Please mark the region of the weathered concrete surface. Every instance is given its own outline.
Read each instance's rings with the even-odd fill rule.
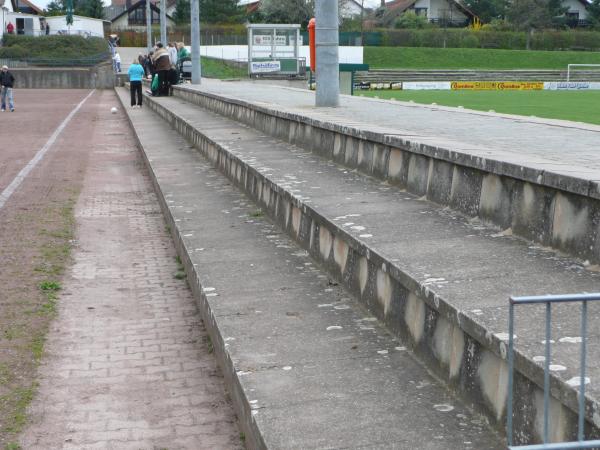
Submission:
[[[217,83],[209,81],[202,87],[183,86],[175,89],[175,94],[208,109],[247,124],[265,133],[312,151],[346,166],[378,178],[472,217],[478,217],[514,234],[595,263],[600,263],[600,242],[597,224],[600,205],[598,185],[597,149],[593,144],[600,128],[596,126],[557,121],[538,121],[516,116],[496,115],[450,108],[436,108],[347,97],[341,108],[334,110],[317,110],[305,103],[312,100],[311,93],[271,86],[254,87],[246,83]]]
[[[112,89],[115,85],[115,78],[111,63],[107,63],[91,67],[74,68],[72,67],[38,67],[18,68],[10,69],[15,77],[15,88],[41,89]]]
[[[600,287],[600,275],[585,269],[580,263],[471,221],[370,178],[364,177],[306,151],[174,98],[151,99],[149,104],[256,201],[290,234],[337,278],[355,293],[391,329],[408,342],[448,383],[486,411],[499,427],[503,425],[507,392],[506,345],[508,295],[597,291]],[[517,329],[518,345],[517,409],[520,419],[519,440],[534,441],[540,436],[534,403],[542,381],[539,358],[533,358],[542,354],[543,312],[523,309],[528,324],[520,321]],[[578,357],[568,338],[577,336],[578,312],[566,307],[555,310],[557,344],[553,354],[553,365],[565,367],[554,372],[553,383],[554,393],[564,406],[558,406],[571,426],[576,402],[574,390],[565,382],[578,374]],[[599,366],[591,364],[590,373],[588,421],[597,425]],[[598,335],[598,305],[590,309],[591,336]],[[590,342],[590,361],[598,360],[600,347]],[[574,428],[566,425],[560,439],[572,437]]]
[[[422,367],[420,363],[343,289],[316,267],[315,261],[258,212],[258,206],[252,203],[157,116],[149,111],[131,110],[129,116],[138,136],[186,269],[232,392],[249,448],[360,448],[435,449],[502,448],[501,441],[484,425],[485,420],[471,413]],[[227,131],[229,125],[220,126],[214,119],[206,127]],[[119,90],[122,101],[127,106],[127,92]]]
[[[30,409],[31,425],[20,440],[23,449],[191,449],[243,449],[233,411],[224,391],[223,378],[207,345],[207,335],[186,282],[173,278],[177,268],[175,252],[149,179],[141,161],[135,141],[124,114],[111,115],[110,108],[119,104],[113,91],[101,91],[86,102],[84,113],[75,117],[71,126],[80,134],[65,133],[56,145],[79,149],[80,158],[86,161],[83,188],[76,207],[77,232],[73,266],[66,277],[58,303],[59,314],[48,336],[46,355],[40,368],[40,389]]]

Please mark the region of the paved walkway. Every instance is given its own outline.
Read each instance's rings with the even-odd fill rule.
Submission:
[[[490,159],[494,159],[534,168],[591,180],[600,180],[600,126],[561,121],[495,114],[444,107],[419,105],[410,103],[342,96],[340,108],[314,108],[314,92],[263,84],[240,82],[222,82],[205,78],[198,89],[221,94],[321,120],[402,137],[412,141],[428,144]]]
[[[105,90],[92,97],[98,118],[86,142],[79,142],[83,151],[89,151],[90,159],[76,211],[78,241],[74,253],[74,264],[64,281],[58,317],[48,337],[47,354],[40,369],[40,390],[31,407],[32,424],[22,437],[21,444],[25,449],[206,449],[233,449],[242,447],[234,413],[224,391],[223,380],[207,342],[207,335],[198,315],[191,293],[184,282],[173,277],[178,268],[172,242],[167,232],[154,192],[142,165],[131,130],[123,114],[111,115],[110,108],[118,105],[114,92]]]

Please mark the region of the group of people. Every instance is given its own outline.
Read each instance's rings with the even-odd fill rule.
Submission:
[[[180,82],[181,76],[181,70],[183,62],[191,60],[189,52],[182,42],[176,43],[169,43],[166,48],[159,41],[148,55],[140,55],[132,63],[128,71],[131,95],[131,106],[141,108],[142,104],[142,80],[145,78],[151,80],[151,92],[153,96],[169,96],[171,93],[171,86]]]

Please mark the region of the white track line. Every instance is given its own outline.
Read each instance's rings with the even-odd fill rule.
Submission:
[[[31,171],[43,158],[48,151],[52,146],[58,137],[73,117],[79,110],[87,100],[96,90],[92,90],[69,114],[55,130],[44,146],[40,149],[28,164],[21,170],[10,184],[0,194],[0,211],[4,206],[5,204],[16,190],[22,183]]]

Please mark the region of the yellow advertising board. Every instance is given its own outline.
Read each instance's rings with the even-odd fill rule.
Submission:
[[[475,82],[467,81],[460,81],[456,82],[451,82],[451,90],[544,90],[544,82],[530,82],[508,81],[496,82],[498,81],[473,81]]]

